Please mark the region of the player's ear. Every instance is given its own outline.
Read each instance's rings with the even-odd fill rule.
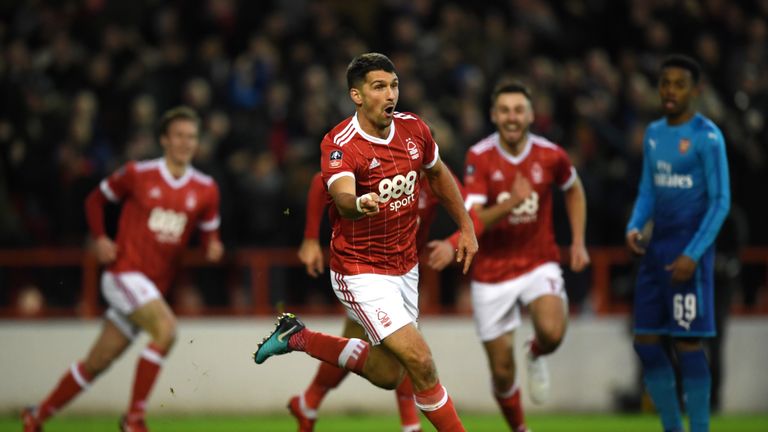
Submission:
[[[158,136],[158,140],[160,145],[163,150],[167,149],[167,145],[168,139],[166,135],[165,134],[161,134]]]
[[[351,89],[350,87],[349,93],[350,97],[355,104],[356,105],[362,105],[362,96],[360,92],[357,88],[352,87]]]
[[[699,82],[693,82],[692,87],[692,92],[691,92],[693,97],[697,97],[702,93],[703,89],[703,84],[700,80]]]

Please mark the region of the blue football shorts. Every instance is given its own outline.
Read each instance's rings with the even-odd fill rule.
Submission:
[[[662,334],[677,337],[712,337],[716,335],[714,309],[714,246],[710,246],[700,259],[693,276],[689,281],[682,283],[671,282],[671,271],[664,268],[673,262],[684,250],[691,238],[690,235],[661,238],[655,236],[651,241],[638,271],[634,299],[634,334]]]

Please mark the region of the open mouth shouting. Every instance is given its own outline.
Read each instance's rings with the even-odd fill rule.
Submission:
[[[675,110],[677,106],[677,102],[675,100],[669,99],[663,99],[662,104],[663,108],[667,111],[671,111]]]

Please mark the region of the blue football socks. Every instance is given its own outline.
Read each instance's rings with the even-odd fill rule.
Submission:
[[[703,350],[696,350],[698,351],[678,352],[678,357],[682,375],[682,380],[686,410],[689,416],[690,432],[709,432],[711,377],[707,359]]]
[[[677,397],[675,377],[672,366],[664,350],[660,344],[643,344],[635,343],[634,348],[640,358],[643,368],[643,375],[646,388],[660,416],[665,431],[683,431],[679,404]]]

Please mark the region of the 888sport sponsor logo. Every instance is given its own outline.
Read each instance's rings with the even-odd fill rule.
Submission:
[[[389,203],[389,209],[393,211],[398,211],[402,208],[412,204],[416,198],[414,194],[415,187],[418,180],[418,173],[415,171],[411,171],[404,175],[399,174],[391,178],[387,178],[380,181],[378,187],[378,192],[381,203]]]
[[[185,229],[187,221],[187,215],[182,212],[177,212],[173,210],[154,207],[151,212],[147,223],[149,230],[155,234],[158,241],[164,243],[178,243]]]

